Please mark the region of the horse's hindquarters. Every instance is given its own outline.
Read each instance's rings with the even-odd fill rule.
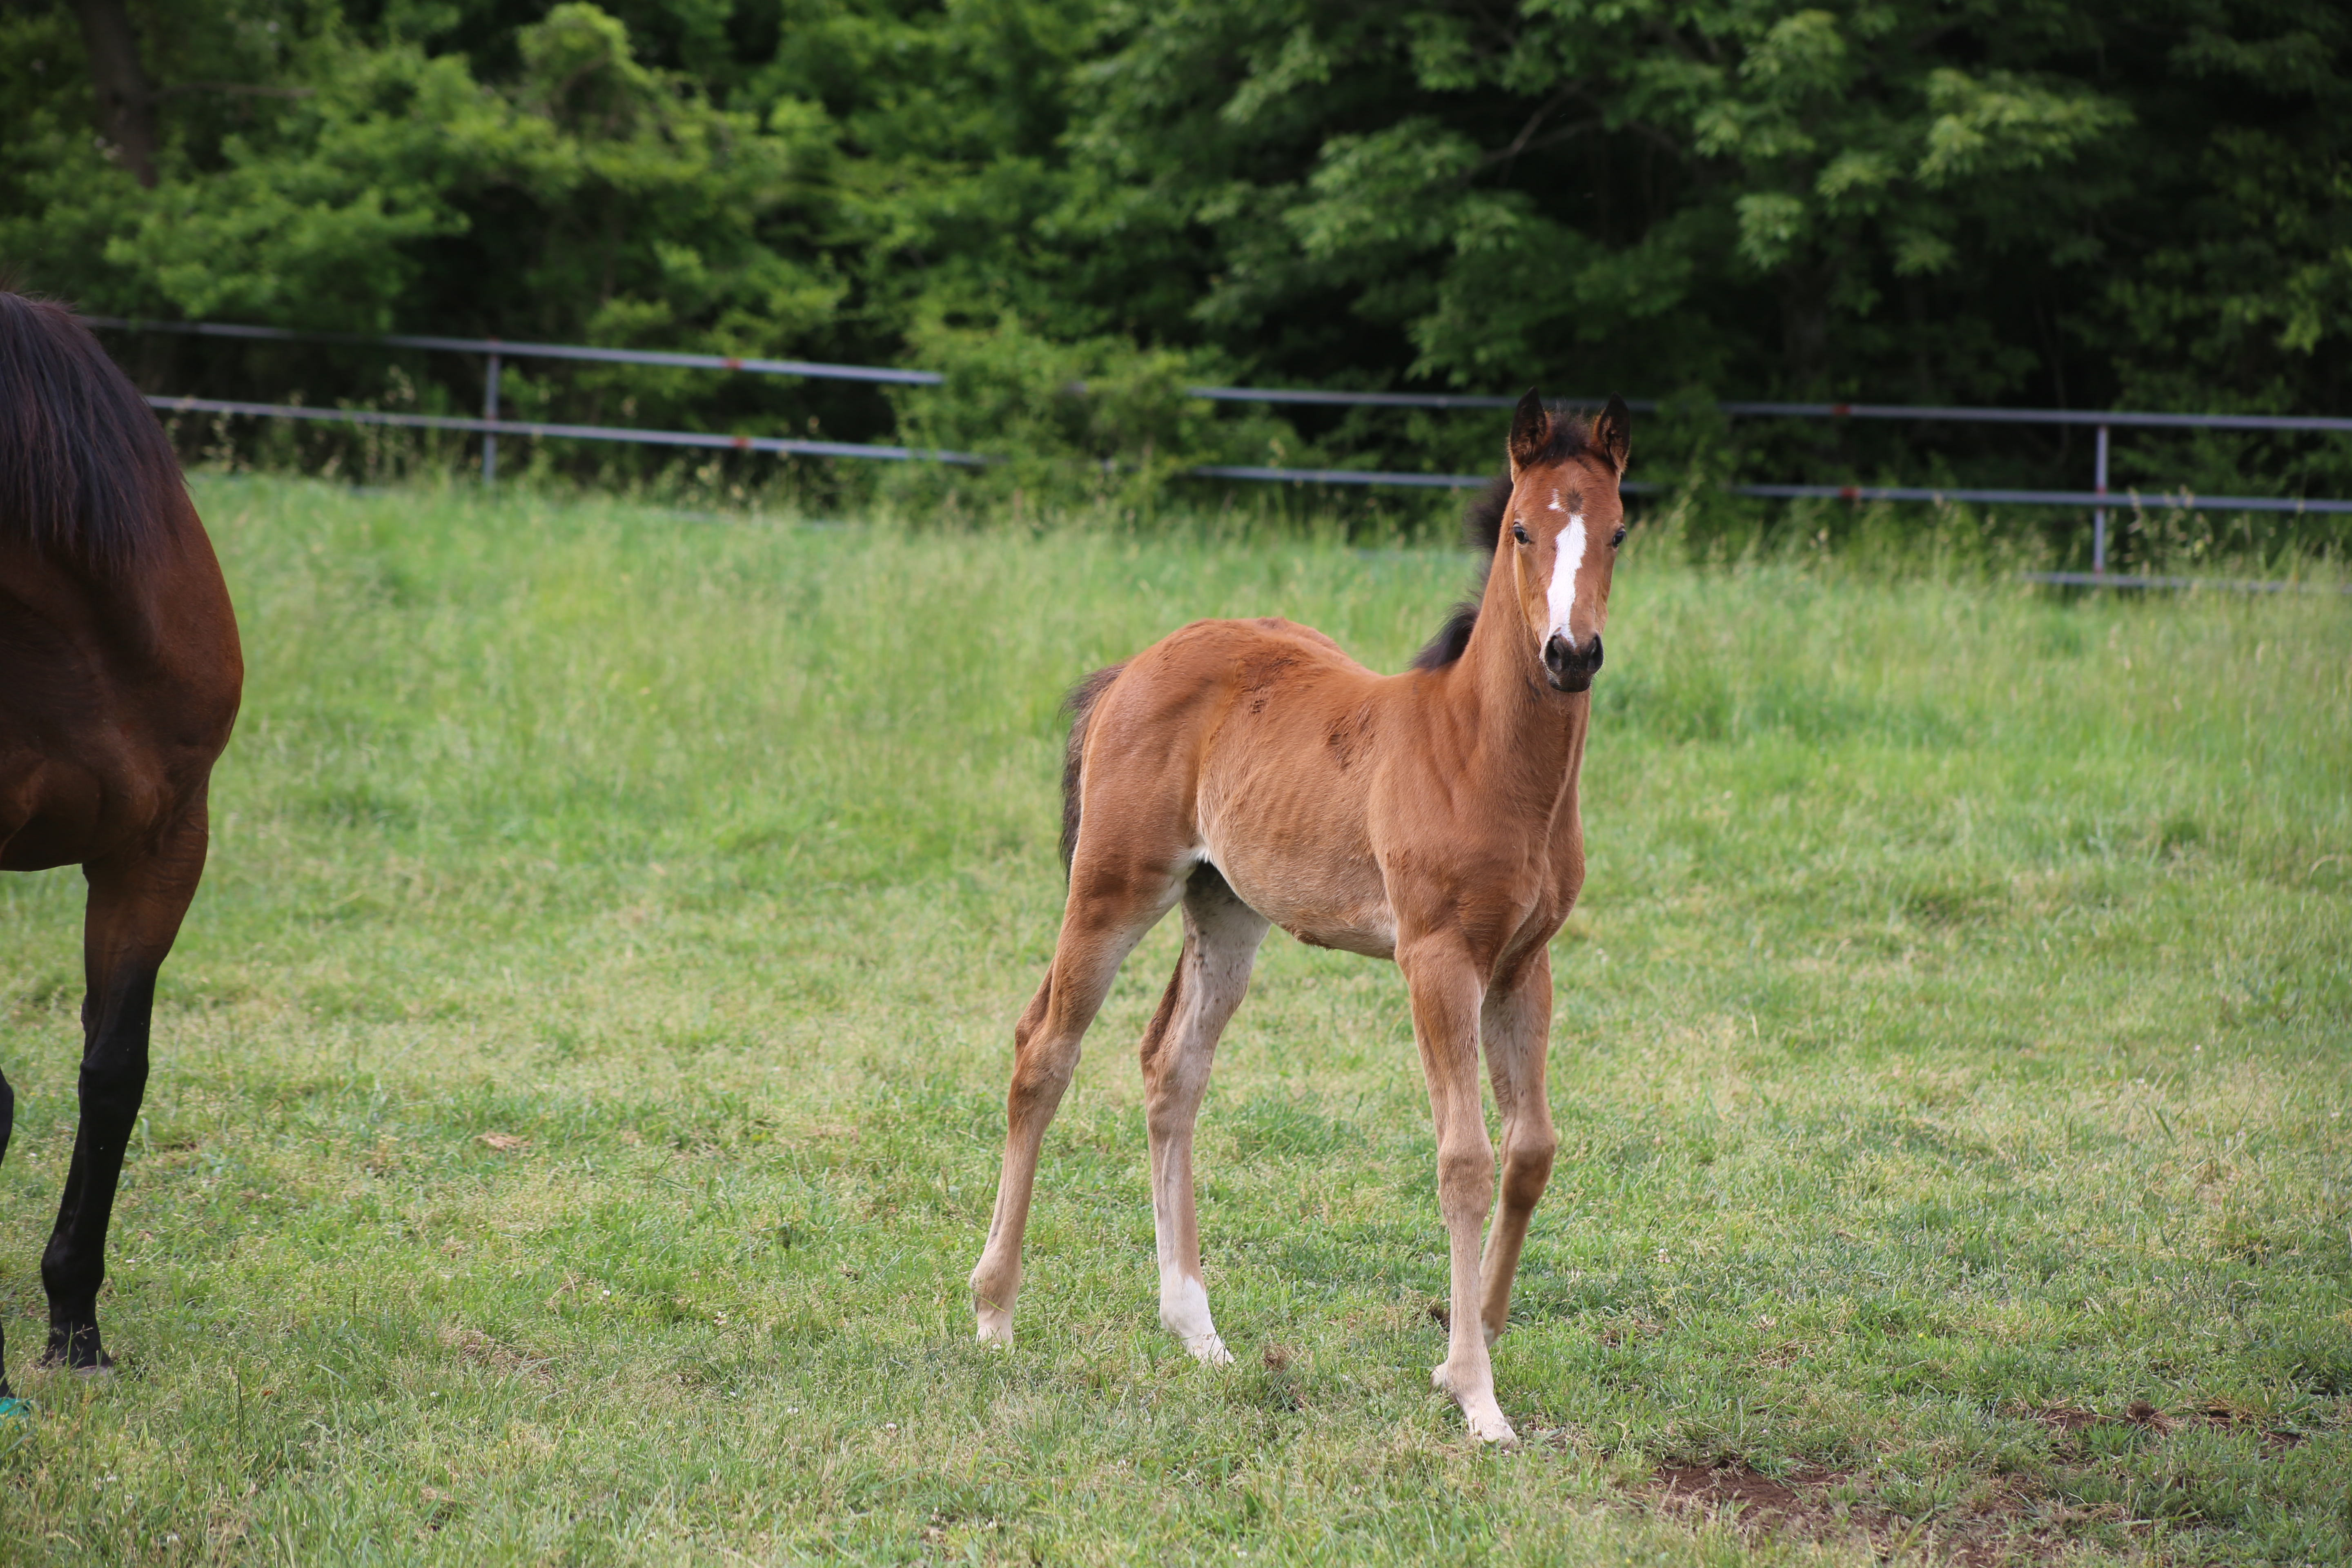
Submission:
[[[61,563],[25,545],[0,545],[0,648],[8,674],[0,694],[0,869],[32,870],[103,859],[150,839],[199,800],[232,728],[240,700],[243,668],[234,616],[215,562],[191,510],[184,515],[176,539],[133,573],[112,576]]]

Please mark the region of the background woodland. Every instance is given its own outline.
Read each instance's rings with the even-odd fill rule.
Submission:
[[[2320,0],[1914,0],[1817,6],[1750,0],[629,0],[545,5],[502,0],[83,0],[0,5],[0,256],[19,282],[103,313],[601,343],[925,366],[949,374],[940,391],[524,362],[501,384],[513,416],[930,443],[1016,458],[984,482],[1046,489],[1073,474],[1140,496],[1200,460],[1471,470],[1492,463],[1493,415],[1223,408],[1181,395],[1199,383],[1662,397],[1664,416],[1645,422],[1644,477],[1689,487],[1715,478],[2088,486],[2088,433],[2013,427],[1725,424],[1707,405],[1719,397],[2281,412],[2343,412],[2352,313],[2352,17]],[[153,391],[473,411],[482,369],[456,357],[149,337],[110,340]],[[2243,494],[2352,495],[2352,443],[2326,438],[2195,435],[2121,439],[2115,482]],[[948,482],[861,471],[835,484]]]

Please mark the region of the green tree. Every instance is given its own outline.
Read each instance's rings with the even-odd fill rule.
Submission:
[[[1056,460],[1148,486],[1199,457],[1459,469],[1492,462],[1490,418],[1359,409],[1283,417],[1187,402],[1196,377],[1336,387],[1662,394],[1687,411],[1714,397],[2340,410],[2352,290],[2352,106],[2346,14],[2317,0],[237,0],[234,10],[177,0],[0,8],[0,259],[95,309],[370,331],[392,328],[940,365],[952,384],[937,395],[543,363],[509,369],[519,406],[579,416],[946,441],[1022,456],[1027,492]],[[1650,423],[1647,472],[2083,483],[2088,457],[2078,437],[2030,428],[1667,420]],[[2198,435],[2122,442],[2119,480],[2352,495],[2345,441]],[[390,361],[345,352],[147,345],[142,373],[182,389],[373,396]],[[407,362],[427,401],[470,402],[466,366]],[[149,152],[122,127],[144,91]]]

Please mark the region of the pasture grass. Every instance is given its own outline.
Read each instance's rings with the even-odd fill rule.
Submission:
[[[1697,570],[1637,547],[1620,568],[1586,784],[1591,880],[1558,945],[1552,1091],[1564,1144],[1495,1362],[1522,1453],[1476,1453],[1428,1378],[1445,1278],[1426,1104],[1394,970],[1272,937],[1209,1094],[1199,1159],[1208,1283],[1235,1367],[1201,1370],[1158,1328],[1139,1078],[1130,1055],[1174,956],[1165,925],[1124,972],[1047,1146],[1014,1353],[976,1349],[963,1291],[992,1196],[1012,1020],[1038,978],[1057,918],[1055,703],[1070,680],[1197,616],[1280,613],[1321,626],[1374,667],[1397,668],[1465,584],[1463,555],[1288,538],[833,528],[430,489],[369,496],[250,477],[196,484],[240,607],[252,675],[236,740],[216,775],[212,869],[162,986],[153,1076],[121,1195],[101,1315],[121,1372],[101,1385],[30,1375],[45,1318],[35,1265],[71,1144],[79,884],[69,871],[0,880],[0,1054],[20,1098],[0,1188],[0,1308],[11,1374],[42,1412],[0,1435],[0,1557],[11,1562],[1559,1561],[2344,1561],[2352,1546],[2352,613],[2334,596],[2064,599],[1966,571],[1856,572],[1828,559]],[[1785,1518],[1675,1507],[1659,1477],[1695,1469],[1787,1489]]]

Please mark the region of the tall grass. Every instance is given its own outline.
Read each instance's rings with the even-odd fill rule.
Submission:
[[[1461,553],[1217,528],[1000,531],[687,517],[646,507],[426,489],[374,496],[247,477],[197,487],[239,603],[253,675],[237,738],[216,779],[214,865],[163,986],[156,1068],[120,1210],[104,1315],[123,1373],[100,1389],[25,1377],[43,1312],[34,1265],[70,1145],[79,886],[68,873],[0,881],[0,1051],[21,1098],[0,1189],[0,1289],[13,1373],[46,1407],[0,1454],[11,1558],[545,1561],[1664,1558],[1943,1552],[2241,1561],[2342,1559],[2351,1387],[2352,617],[2335,596],[2062,599],[1969,562],[1900,572],[1796,552],[1693,567],[1654,544],[1621,565],[1585,789],[1591,879],[1555,952],[1554,1096],[1565,1142],[1496,1364],[1506,1412],[1537,1441],[1515,1459],[1473,1454],[1427,1378],[1444,1273],[1425,1104],[1394,972],[1275,938],[1223,1051],[1199,1156],[1211,1290],[1240,1368],[1204,1373],[1156,1327],[1135,1042],[1174,954],[1163,930],[1128,965],[1049,1143],[1015,1353],[976,1351],[961,1291],[991,1202],[1010,1027],[1053,939],[1058,695],[1073,679],[1201,616],[1287,614],[1396,668],[1468,579]],[[1780,1476],[1811,1502],[1782,1542],[1659,1509],[1657,1467],[1723,1463]]]

